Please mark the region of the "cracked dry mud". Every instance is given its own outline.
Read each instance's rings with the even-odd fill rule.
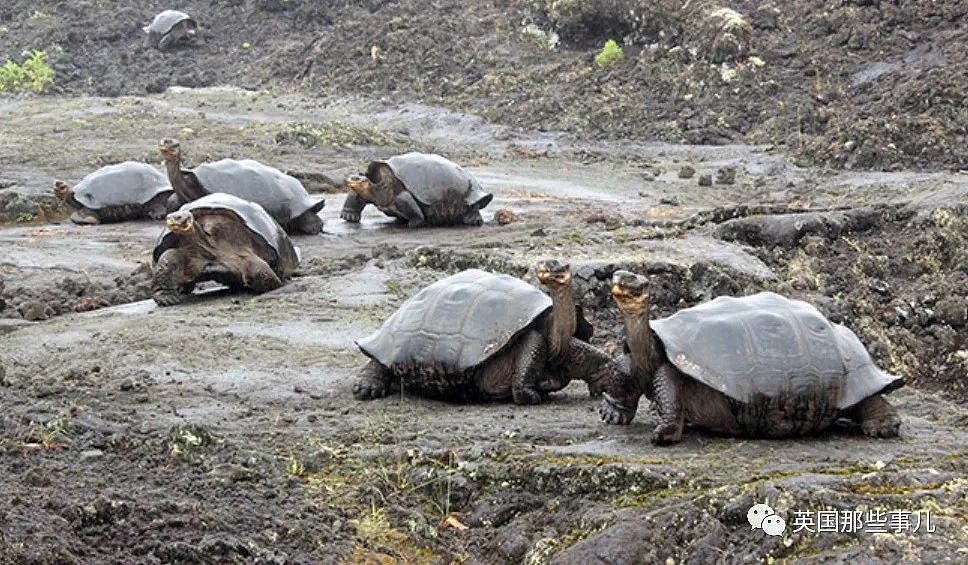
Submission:
[[[0,557],[14,562],[131,561],[154,562],[596,562],[755,562],[772,559],[812,562],[963,562],[968,556],[968,413],[965,388],[966,206],[968,178],[948,173],[828,173],[792,166],[782,155],[740,145],[714,147],[614,142],[562,145],[545,157],[519,150],[541,144],[542,137],[424,106],[389,107],[349,102],[318,108],[312,100],[220,88],[111,99],[46,97],[3,102],[0,152],[7,195],[42,203],[54,177],[75,181],[99,164],[130,158],[157,162],[156,139],[177,134],[193,162],[226,156],[257,158],[301,176],[325,205],[326,234],[294,237],[305,259],[300,275],[280,290],[253,297],[210,289],[178,307],[159,309],[146,296],[143,268],[161,225],[145,221],[91,227],[71,225],[55,206],[31,223],[8,222],[0,231],[3,316],[0,320]],[[643,409],[631,427],[604,426],[580,382],[532,407],[493,404],[458,406],[406,396],[359,403],[349,394],[355,372],[365,364],[352,339],[368,334],[417,288],[461,268],[481,267],[528,277],[531,264],[543,257],[569,258],[599,346],[615,351],[622,329],[605,282],[616,267],[651,273],[658,316],[715,296],[770,289],[808,300],[861,335],[879,364],[908,378],[910,385],[890,395],[904,417],[901,438],[872,441],[850,426],[799,440],[771,441],[725,438],[690,429],[680,445],[658,449],[648,442],[655,415]],[[444,150],[496,194],[483,227],[406,230],[369,209],[358,228],[337,219],[343,196],[333,185],[371,158],[409,149]],[[796,510],[930,510],[934,533],[793,533],[772,538],[748,527],[746,509],[765,499],[790,523]],[[734,166],[736,183],[703,187],[677,174],[687,164],[703,175]],[[294,120],[339,140],[307,144],[290,136]],[[52,307],[49,320],[27,322],[18,308],[30,300]],[[85,298],[115,305],[74,314],[75,303]],[[502,226],[492,220],[496,209],[509,209],[518,220]]]

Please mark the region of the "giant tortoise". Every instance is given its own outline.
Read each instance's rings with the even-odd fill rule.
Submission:
[[[96,224],[145,218],[162,219],[168,211],[168,202],[173,193],[164,174],[152,166],[141,162],[128,161],[106,166],[86,175],[73,189],[60,180],[54,182],[54,195],[76,210],[69,219],[78,224]]]
[[[649,279],[620,270],[613,275],[612,293],[623,314],[632,373],[604,386],[601,416],[608,423],[629,423],[633,417],[642,393],[655,402],[660,419],[651,440],[658,445],[679,442],[685,421],[724,434],[771,438],[797,436],[825,429],[841,416],[859,422],[865,434],[874,437],[898,436],[900,421],[897,411],[881,395],[903,385],[904,381],[877,368],[857,336],[847,327],[832,323],[810,304],[768,292],[742,297],[720,297],[661,319],[649,321]]]
[[[192,17],[185,13],[177,10],[164,10],[156,15],[150,24],[142,28],[147,35],[146,40],[147,46],[165,50],[181,40],[187,40],[195,37],[198,29],[197,23]]]
[[[350,222],[359,222],[362,211],[367,204],[372,203],[385,214],[407,222],[409,227],[455,225],[481,225],[484,221],[479,211],[489,204],[494,196],[483,191],[477,180],[458,165],[440,155],[413,152],[370,163],[365,174],[356,174],[347,178],[346,185],[351,190],[348,194],[340,218]]]
[[[163,307],[178,304],[193,290],[196,283],[213,280],[235,289],[247,289],[258,294],[281,287],[299,265],[299,254],[282,228],[260,205],[228,194],[215,193],[190,202],[166,217],[166,226],[153,252],[154,268],[152,291],[155,302]]]
[[[574,300],[569,266],[556,260],[541,261],[537,267],[538,278],[550,291],[550,297],[537,288],[517,278],[475,269],[463,271],[427,286],[407,301],[373,334],[356,342],[361,351],[371,359],[362,371],[353,391],[356,398],[362,400],[382,397],[399,388],[434,398],[453,401],[499,400],[511,398],[517,404],[538,404],[544,394],[562,389],[573,379],[585,380],[592,395],[600,394],[598,382],[619,378],[611,374],[619,368],[606,354],[574,336],[580,328]]]
[[[253,160],[224,159],[211,163],[205,163],[193,169],[181,169],[182,152],[178,140],[166,139],[160,142],[159,148],[163,156],[169,180],[182,203],[191,202],[207,194],[218,193],[230,194],[259,204],[290,234],[296,233],[315,234],[322,230],[323,223],[317,214],[325,205],[324,199],[314,203],[299,180],[276,169]]]

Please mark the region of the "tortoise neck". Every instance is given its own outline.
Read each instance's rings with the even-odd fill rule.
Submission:
[[[185,177],[191,173],[181,170],[181,157],[172,158],[166,157],[164,160],[168,179],[172,187],[182,202],[191,202],[203,197]]]
[[[649,324],[649,303],[647,300],[643,305],[641,311],[633,313],[624,313],[626,336],[631,356],[636,366],[647,379],[651,379],[661,363],[661,351],[655,334]]]
[[[214,218],[210,216],[197,219],[193,228],[189,233],[180,235],[189,246],[202,250],[207,259],[218,259],[221,263],[229,262],[238,257],[238,253],[232,253],[237,250],[236,246],[240,239],[232,237],[226,237],[223,233],[213,236],[209,234],[205,227],[201,224],[206,222],[218,224],[220,218]],[[215,226],[209,225],[208,230]]]
[[[548,350],[549,360],[558,361],[564,358],[567,352],[568,345],[577,328],[577,317],[573,289],[571,284],[554,287],[550,293],[553,304],[549,319],[548,334]]]

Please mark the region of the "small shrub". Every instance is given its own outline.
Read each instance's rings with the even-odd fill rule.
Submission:
[[[607,67],[625,58],[622,49],[615,40],[609,39],[604,44],[602,48],[595,57],[595,63],[600,67]]]
[[[54,72],[47,62],[46,57],[46,52],[34,50],[22,64],[18,64],[11,59],[6,60],[0,68],[0,92],[11,92],[23,90],[28,90],[36,92],[43,92],[49,84],[53,83]]]

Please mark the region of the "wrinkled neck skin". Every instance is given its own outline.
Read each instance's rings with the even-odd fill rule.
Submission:
[[[367,196],[362,196],[365,200],[369,200],[382,209],[385,208],[389,209],[394,207],[394,201],[395,197],[389,183],[382,179],[377,179],[375,182],[372,178]]]
[[[219,240],[209,235],[197,220],[195,224],[190,232],[182,234],[177,234],[182,247],[193,247],[203,251],[206,259],[213,260],[219,258],[226,254],[219,252]]]
[[[571,284],[557,285],[549,289],[553,304],[548,323],[548,362],[557,363],[563,361],[566,356],[570,341],[574,335],[577,327],[577,320],[573,289]]]
[[[166,156],[164,160],[168,178],[174,190],[182,202],[191,202],[200,198],[205,195],[198,191],[194,185],[186,180],[185,175],[192,174],[182,170],[180,157],[176,158]]]
[[[374,170],[370,170],[366,176],[370,181],[370,195],[371,201],[379,207],[392,207],[397,196],[405,188],[393,174],[388,165],[383,165]]]
[[[659,345],[657,337],[649,325],[649,305],[647,301],[640,312],[623,312],[627,340],[634,367],[632,373],[640,388],[639,393],[645,393],[651,396],[653,378],[664,359],[664,353]]]

